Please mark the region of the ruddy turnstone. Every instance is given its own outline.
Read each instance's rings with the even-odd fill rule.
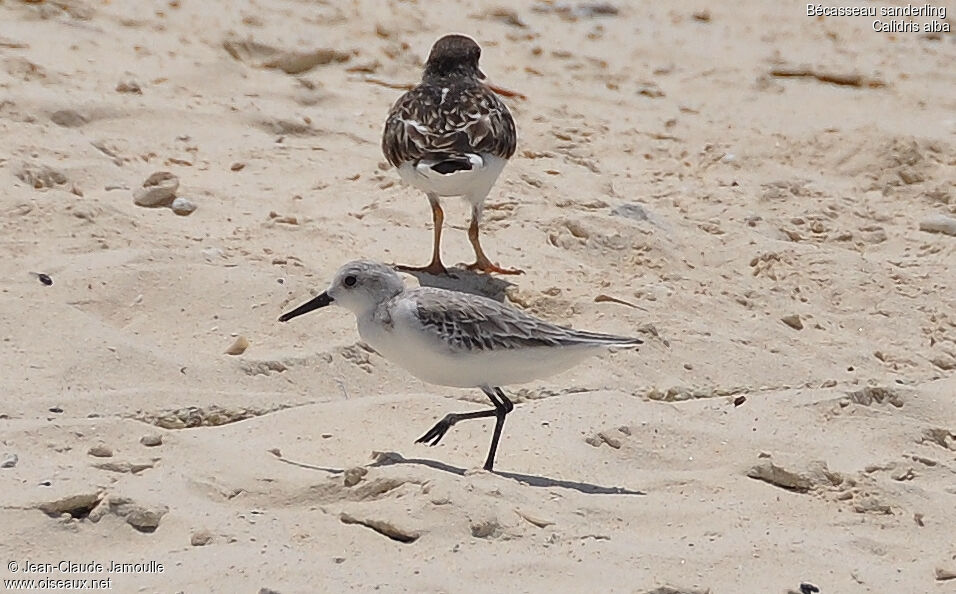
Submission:
[[[421,83],[400,97],[391,109],[385,124],[382,147],[385,156],[405,182],[425,192],[433,212],[434,238],[432,261],[425,267],[398,266],[400,270],[426,272],[434,275],[447,273],[440,256],[440,243],[444,216],[439,198],[460,195],[472,206],[472,215],[468,235],[477,259],[468,269],[505,274],[519,274],[522,270],[501,268],[488,259],[479,241],[479,227],[484,201],[516,147],[516,130],[514,121],[507,107],[496,94],[481,81],[486,77],[479,68],[480,48],[474,40],[462,35],[446,35],[434,43],[426,63]]]
[[[640,339],[579,330],[555,325],[527,314],[510,306],[482,296],[428,287],[407,289],[396,272],[381,263],[358,259],[339,268],[329,288],[319,295],[280,317],[282,322],[333,303],[343,306],[355,313],[359,335],[364,341],[384,357],[427,383],[464,388],[480,388],[492,402],[492,409],[447,415],[416,441],[435,446],[458,421],[495,416],[496,422],[484,469],[491,471],[506,415],[515,407],[499,387],[518,384],[553,375],[608,347],[617,346],[627,347],[642,344]]]

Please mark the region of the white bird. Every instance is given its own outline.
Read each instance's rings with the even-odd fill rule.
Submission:
[[[517,134],[512,115],[493,90],[481,81],[486,78],[479,68],[480,48],[473,39],[460,35],[446,35],[434,43],[425,66],[421,83],[400,97],[390,110],[383,132],[382,149],[387,160],[396,167],[403,181],[425,192],[432,208],[434,229],[432,261],[425,267],[399,266],[404,271],[422,271],[435,275],[447,273],[441,261],[440,245],[444,216],[439,197],[461,195],[472,207],[472,216],[468,234],[477,259],[468,269],[505,274],[519,274],[521,270],[500,268],[486,257],[479,240],[479,227],[484,201],[508,161],[516,150]]]
[[[501,390],[501,386],[524,383],[559,373],[607,347],[640,345],[640,339],[579,330],[555,325],[527,314],[513,307],[485,297],[430,287],[407,288],[394,270],[381,263],[365,260],[357,260],[341,266],[327,290],[279,318],[283,322],[335,302],[355,313],[360,337],[381,355],[423,381],[439,385],[464,388],[480,388],[492,402],[494,409],[447,415],[416,441],[436,445],[453,425],[463,420],[495,416],[496,421],[490,449],[483,468],[492,470],[497,447],[506,416],[515,406]]]

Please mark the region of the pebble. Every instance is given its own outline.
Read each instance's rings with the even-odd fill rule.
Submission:
[[[472,522],[470,528],[472,536],[479,538],[488,538],[494,536],[501,528],[500,524],[496,518],[486,518]]]
[[[136,81],[132,80],[122,81],[115,88],[116,92],[123,93],[138,94],[142,94],[142,88]]]
[[[346,487],[350,487],[354,486],[360,482],[368,472],[366,468],[362,467],[354,467],[345,471],[344,476],[344,484]]]
[[[140,206],[149,207],[170,206],[175,198],[175,193],[179,186],[179,181],[177,177],[171,173],[162,171],[154,173],[142,183],[142,187],[134,191],[134,203]]]
[[[763,481],[786,490],[804,493],[818,487],[829,487],[843,483],[843,479],[839,474],[828,469],[826,463],[821,461],[801,462],[795,462],[791,464],[778,464],[765,458],[753,466],[746,473],[748,477]]]
[[[250,345],[249,341],[245,337],[240,335],[235,341],[225,352],[226,354],[233,355],[240,355],[245,352]]]
[[[162,435],[157,433],[152,434],[148,434],[141,437],[140,442],[143,445],[147,447],[154,447],[162,445],[163,441]]]
[[[922,220],[919,224],[919,229],[926,232],[936,233],[940,233],[952,236],[956,236],[956,219],[945,215],[940,214],[928,217]]]
[[[793,315],[788,315],[781,318],[781,321],[792,328],[796,330],[802,330],[804,326],[801,319],[799,315],[795,314],[791,314]]]
[[[956,579],[956,569],[951,569],[947,568],[937,567],[935,570],[935,577],[937,581],[946,581]]]
[[[213,539],[213,536],[211,532],[207,530],[200,530],[195,532],[191,535],[190,544],[193,546],[204,546],[211,543]]]
[[[90,448],[88,452],[89,455],[95,457],[112,457],[113,453],[112,449],[107,446],[103,444],[99,444]]]
[[[97,507],[103,498],[103,492],[92,492],[72,495],[38,505],[39,509],[51,517],[59,517],[64,513],[69,514],[73,517],[78,518],[89,515],[92,510]]]
[[[197,206],[187,198],[181,197],[176,197],[171,204],[171,208],[174,213],[181,216],[187,216],[196,210]]]
[[[649,219],[647,211],[644,206],[636,203],[627,203],[614,208],[611,212],[611,214],[628,218],[640,221],[645,221]]]
[[[60,110],[51,114],[51,121],[60,126],[70,128],[82,126],[88,122],[88,119],[76,111],[74,110],[68,109],[66,110]]]
[[[127,523],[140,532],[151,533],[155,531],[164,515],[168,512],[168,507],[163,505],[152,507],[148,507],[136,504],[130,499],[123,497],[109,497],[109,506],[110,512],[118,516],[125,518]]]
[[[948,371],[956,369],[956,358],[953,357],[947,354],[941,354],[931,359],[931,362],[936,366],[943,370]]]
[[[416,530],[403,526],[397,525],[386,519],[371,517],[357,517],[345,512],[340,514],[340,520],[344,525],[357,524],[365,526],[393,540],[404,543],[409,543],[413,542],[419,538],[421,534]]]
[[[53,188],[59,185],[67,184],[68,179],[64,173],[46,165],[38,164],[25,164],[16,175],[18,179],[26,183],[35,189]]]
[[[0,468],[11,468],[15,467],[18,462],[18,456],[14,453],[6,453],[0,463]]]
[[[552,520],[544,518],[531,513],[525,512],[519,509],[515,509],[515,513],[520,517],[532,524],[540,528],[545,528],[556,523]]]

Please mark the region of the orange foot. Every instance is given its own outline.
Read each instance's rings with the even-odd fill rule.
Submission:
[[[486,273],[494,273],[506,275],[516,275],[525,273],[520,269],[504,269],[486,259],[480,259],[472,264],[466,266],[466,269],[473,271],[478,271]]]

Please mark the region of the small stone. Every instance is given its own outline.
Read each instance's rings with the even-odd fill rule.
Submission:
[[[748,477],[766,482],[775,486],[791,491],[805,493],[816,487],[829,487],[841,484],[845,481],[840,474],[829,470],[825,462],[821,461],[812,461],[808,462],[796,461],[792,464],[776,463],[768,459],[764,459],[753,466],[746,473]]]
[[[643,205],[636,203],[627,203],[614,208],[611,212],[611,214],[628,218],[639,221],[646,221],[649,219],[647,211]]]
[[[149,533],[154,532],[159,525],[162,517],[168,512],[168,508],[164,506],[154,509],[150,509],[138,507],[130,511],[126,518],[127,523],[140,532],[145,532]]]
[[[492,536],[499,531],[501,527],[497,519],[484,519],[472,523],[470,528],[472,536],[479,538],[487,538]]]
[[[118,93],[142,94],[142,90],[140,85],[134,80],[127,81],[121,81],[115,89]]]
[[[190,544],[193,546],[204,546],[211,543],[213,541],[213,537],[212,533],[207,530],[200,530],[195,532],[191,535]]]
[[[92,511],[97,507],[103,498],[102,492],[95,492],[93,493],[85,493],[68,496],[57,500],[43,503],[38,506],[39,509],[51,517],[57,518],[64,514],[68,514],[74,518],[81,518],[89,516]],[[50,482],[45,480],[42,484]]]
[[[139,463],[133,463],[125,461],[120,461],[116,462],[107,462],[95,464],[93,467],[111,472],[137,474],[143,471],[154,467],[155,462]]]
[[[801,319],[799,315],[795,314],[791,314],[793,315],[788,315],[781,318],[781,321],[792,328],[796,330],[802,330],[804,326]]]
[[[187,216],[196,210],[197,206],[187,198],[181,197],[176,197],[171,204],[171,208],[174,213],[181,216]]]
[[[905,184],[909,185],[917,183],[924,181],[923,175],[919,172],[915,170],[911,169],[904,169],[899,171],[899,177]]]
[[[368,471],[365,467],[354,467],[345,471],[344,476],[344,485],[347,487],[352,487],[359,483],[364,478]]]
[[[952,236],[956,236],[956,219],[945,215],[940,214],[931,216],[924,219],[919,223],[919,229],[926,232],[936,233],[940,233]]]
[[[946,581],[956,579],[956,569],[937,567],[935,570],[935,577],[937,581]]]
[[[240,335],[234,342],[225,352],[225,354],[234,355],[240,355],[245,352],[250,345],[249,341],[245,337]]]
[[[18,179],[26,183],[35,189],[51,188],[68,183],[66,175],[62,172],[46,165],[36,164],[25,164],[16,175]]]
[[[915,478],[916,474],[912,468],[907,468],[905,469],[900,469],[896,471],[891,474],[891,478],[896,481],[902,482],[911,480]]]
[[[612,435],[607,432],[601,432],[597,435],[602,441],[611,447],[615,449],[620,449],[622,445],[622,440]]]
[[[0,463],[0,468],[11,468],[15,467],[18,462],[18,456],[14,453],[6,453]]]
[[[515,512],[518,516],[539,528],[545,528],[556,523],[552,520],[538,516],[534,514],[523,511],[519,509],[515,509]]]
[[[131,499],[124,497],[109,497],[109,508],[110,512],[125,519],[127,523],[140,532],[149,533],[154,532],[159,525],[161,519],[168,511],[168,507],[163,505],[152,507],[148,507],[136,504]]]
[[[107,446],[103,444],[97,444],[89,449],[88,453],[90,456],[103,458],[112,457],[113,453],[112,449]]]
[[[932,358],[931,363],[937,367],[945,371],[950,371],[956,368],[956,358],[953,357],[947,354],[942,354]]]
[[[230,165],[230,170],[235,172],[240,171],[246,167],[245,163],[239,162],[235,162]]]
[[[156,172],[144,181],[141,188],[134,191],[134,204],[146,207],[158,207],[171,205],[175,198],[175,193],[179,185],[179,181],[177,177],[171,173],[167,172]]]
[[[143,445],[147,447],[156,447],[162,445],[163,441],[162,435],[157,433],[149,434],[142,436],[139,442]]]
[[[70,109],[65,110],[60,110],[51,114],[51,121],[60,126],[70,128],[83,126],[88,123],[88,119],[77,111]]]
[[[47,286],[52,286],[53,282],[52,278],[48,275],[44,273],[38,273],[37,276],[38,280],[43,284]]]
[[[371,517],[358,517],[343,511],[340,515],[340,521],[346,525],[357,524],[365,526],[393,540],[404,543],[411,543],[418,539],[421,534],[419,531],[394,523],[387,519]]]

